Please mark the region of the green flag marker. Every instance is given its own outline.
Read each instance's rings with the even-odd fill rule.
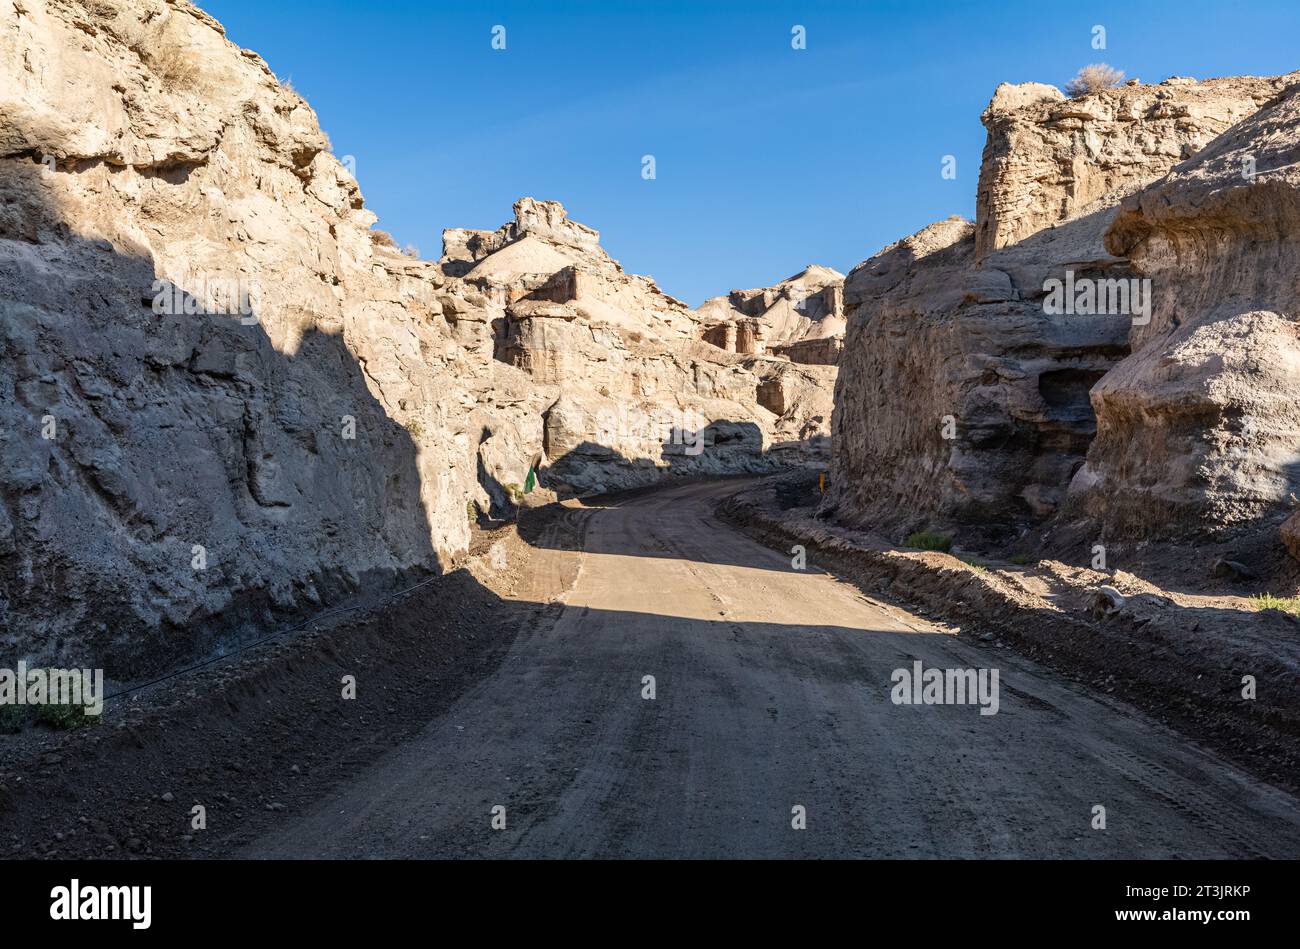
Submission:
[[[523,488],[524,493],[526,494],[532,491],[536,484],[535,468],[530,465]]]

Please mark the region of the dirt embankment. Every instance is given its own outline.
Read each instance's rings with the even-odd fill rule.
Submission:
[[[550,600],[573,580],[560,569],[538,569],[539,554],[510,525],[475,531],[471,550],[456,570],[381,605],[325,621],[107,703],[101,722],[62,733],[32,726],[17,735],[0,735],[0,855],[11,858],[158,857],[214,856],[227,853],[290,811],[317,799],[423,727],[495,667],[520,631],[546,619]],[[569,534],[581,534],[585,512],[557,505],[522,513],[524,533],[549,535],[551,545],[562,549]],[[355,699],[343,699],[345,675],[355,677]],[[195,805],[205,809],[206,829],[194,829]]]
[[[834,526],[813,516],[818,491],[816,475],[798,475],[768,480],[721,503],[720,518],[772,546],[805,545],[810,558],[868,591],[960,628],[961,634],[1000,641],[1070,677],[1145,710],[1190,737],[1206,743],[1245,768],[1278,785],[1296,790],[1300,779],[1300,619],[1277,611],[1254,612],[1236,599],[1166,591],[1124,571],[1097,571],[1048,560],[1023,565],[942,552],[898,549],[879,536]],[[1107,616],[1094,611],[1098,588],[1106,584],[1123,596],[1123,605]],[[1246,677],[1253,677],[1255,698],[1245,698]]]

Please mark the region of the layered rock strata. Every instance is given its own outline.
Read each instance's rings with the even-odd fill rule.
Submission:
[[[829,267],[810,265],[802,271],[771,287],[748,290],[733,290],[729,295],[708,300],[696,312],[706,340],[730,352],[747,353],[767,353],[810,365],[836,365],[843,347],[845,328],[843,297],[844,276]]]
[[[1173,79],[1156,86],[1128,85],[1071,101],[1042,84],[1000,87],[983,117],[988,133],[974,223],[950,218],[890,247],[851,271],[844,286],[848,325],[836,396],[832,490],[825,508],[850,521],[904,532],[936,524],[1004,540],[1063,510],[1075,477],[1091,478],[1101,381],[1147,342],[1161,305],[1129,258],[1129,247],[1107,235],[1123,201],[1203,148],[1287,88],[1288,78],[1247,78],[1202,81]],[[1137,429],[1129,428],[1130,446],[1139,442]]]

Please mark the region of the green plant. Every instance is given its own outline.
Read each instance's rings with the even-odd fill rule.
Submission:
[[[1007,559],[1013,564],[1020,565],[1024,565],[1029,563],[1031,559],[1028,554],[1020,553],[1012,555]]]
[[[26,707],[13,704],[0,705],[0,734],[15,734],[21,731],[26,717]]]
[[[948,535],[927,531],[911,533],[906,539],[905,546],[926,550],[947,552],[951,549],[952,541]]]
[[[1300,615],[1300,597],[1277,597],[1268,593],[1252,596],[1250,601],[1257,611],[1275,610],[1292,614]]]
[[[471,522],[477,522],[479,518],[479,508],[475,501],[469,500],[467,503],[467,516]]]
[[[973,559],[967,558],[962,558],[963,562],[978,572],[985,573],[989,570],[987,567],[977,562]]]
[[[84,707],[79,705],[50,704],[32,706],[34,717],[37,721],[57,730],[71,730],[97,723],[101,716],[95,716],[87,715]]]
[[[518,505],[522,504],[524,497],[523,489],[516,483],[511,483],[503,486],[514,504]]]
[[[418,419],[410,419],[403,425],[408,433],[415,439],[420,439],[425,432],[421,423]]]

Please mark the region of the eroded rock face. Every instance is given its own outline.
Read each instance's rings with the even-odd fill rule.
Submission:
[[[1132,332],[1133,353],[1092,390],[1099,434],[1071,488],[1071,511],[1095,521],[1099,533],[1115,537],[1231,537],[1264,529],[1274,544],[1274,528],[1293,513],[1300,486],[1300,355],[1296,323],[1300,294],[1300,259],[1295,249],[1300,217],[1300,85],[1287,92],[1157,182],[1124,202],[1105,239],[1113,253],[1131,258],[1134,268],[1151,282],[1155,299],[1150,323]]]
[[[1283,88],[1286,80],[1245,78],[1207,81],[1171,80],[1158,86],[1130,85],[1072,101],[1042,84],[1000,87],[983,119],[989,130],[975,222],[943,221],[885,250],[850,273],[845,285],[848,328],[836,394],[833,485],[825,506],[848,520],[903,532],[934,524],[1003,539],[1062,510],[1072,478],[1081,488],[1097,475],[1086,462],[1097,428],[1090,390],[1124,361],[1159,319],[1130,307],[1098,306],[1094,312],[1065,312],[1052,305],[1049,280],[1127,290],[1139,276],[1127,260],[1128,249],[1105,237],[1124,197],[1155,179]],[[1126,430],[1131,455],[1141,454],[1138,425]]]
[[[506,514],[534,459],[553,460],[574,491],[645,482],[669,473],[757,470],[824,453],[832,369],[725,353],[704,342],[689,309],[607,258],[594,231],[570,220],[557,203],[521,200],[514,221],[497,232],[450,231],[442,265],[405,256],[378,230],[351,173],[335,159],[311,109],[254,54],[230,43],[216,21],[184,0],[24,0],[0,9],[0,645],[16,659],[106,666],[110,675],[133,676],[275,627],[351,595],[405,584],[409,575],[439,570],[468,543],[469,502],[489,514]],[[636,407],[703,419],[698,444],[603,431],[589,417]]]
[[[1076,99],[1068,99],[1054,87],[1037,83],[1001,85],[981,118],[988,132],[977,194],[976,250],[978,257],[1015,243],[1045,228],[1078,216],[1083,209],[1103,199],[1109,204],[1160,176],[1176,163],[1192,156],[1223,131],[1248,116],[1280,91],[1284,84],[1277,78],[1236,77],[1201,81],[1175,77],[1157,85],[1129,84]]]
[[[834,371],[830,366],[801,366],[762,353],[727,351],[708,342],[706,325],[681,302],[662,292],[649,277],[628,274],[599,247],[597,231],[570,220],[560,203],[524,198],[515,205],[515,220],[493,232],[446,231],[441,271],[487,301],[493,316],[471,316],[478,346],[555,393],[543,414],[544,483],[563,491],[597,491],[646,484],[666,475],[694,475],[766,471],[779,464],[825,461]]]
[[[846,302],[851,315],[837,391],[833,426],[835,463],[829,502],[845,518],[905,533],[935,522],[984,523],[995,533],[1056,510],[1073,471],[1081,464],[1094,430],[1087,390],[1126,352],[1127,318],[1078,318],[1048,315],[1042,305],[1042,283],[1052,271],[1050,251],[1039,240],[1001,253],[981,267],[975,261],[974,224],[956,217],[933,225],[890,247],[853,270],[846,283]],[[1069,256],[1089,272],[1108,269],[1096,221],[1084,221],[1079,232],[1052,235],[1076,251]]]
[[[729,296],[708,299],[694,314],[703,327],[703,338],[730,353],[779,355],[796,362],[814,365],[836,365],[843,347],[845,328],[843,297],[844,276],[829,267],[810,265],[801,272],[771,287],[749,290],[732,290]]]
[[[186,2],[55,3],[26,0],[0,11],[0,527],[0,622],[5,647],[36,659],[93,661],[132,672],[211,645],[223,635],[325,602],[362,586],[396,581],[408,571],[430,569],[467,542],[466,499],[475,495],[478,415],[503,428],[514,410],[524,425],[532,392],[503,407],[487,373],[515,371],[475,356],[455,339],[441,313],[468,307],[432,264],[411,259],[374,240],[356,181],[334,158],[308,104],[278,82],[261,59],[227,41],[218,23]]]

